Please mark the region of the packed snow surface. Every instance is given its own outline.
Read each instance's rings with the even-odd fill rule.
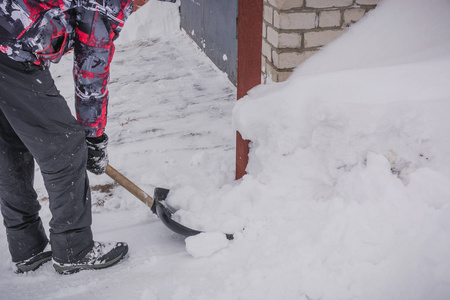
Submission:
[[[109,118],[108,126],[110,163],[149,193],[156,186],[171,188],[167,202],[180,210],[173,217],[184,225],[208,232],[186,239],[168,230],[149,209],[106,176],[92,176],[94,237],[99,241],[122,240],[130,244],[130,256],[117,266],[102,271],[87,271],[69,276],[59,276],[48,263],[34,273],[13,275],[4,231],[0,233],[0,299],[190,299],[289,299],[302,300],[369,299],[450,300],[450,2],[445,0],[382,0],[378,7],[339,38],[300,66],[286,82],[258,86],[236,103],[236,89],[179,28],[178,5],[151,0],[129,19],[119,40],[111,70]],[[238,181],[234,181],[235,129],[252,142],[248,174]],[[51,68],[57,84],[72,108],[71,61],[69,57]],[[46,225],[51,217],[42,179],[37,177],[36,187],[43,206],[41,215]],[[228,241],[222,233],[234,233],[234,240]]]

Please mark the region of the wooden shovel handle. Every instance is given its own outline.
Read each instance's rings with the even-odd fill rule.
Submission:
[[[153,205],[154,201],[152,197],[150,196],[127,178],[118,171],[112,167],[108,164],[106,167],[106,169],[105,173],[123,187],[140,200],[151,208]]]

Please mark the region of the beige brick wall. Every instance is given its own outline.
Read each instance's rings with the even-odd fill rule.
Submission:
[[[380,0],[264,0],[262,58],[262,76],[267,80],[278,82],[285,81],[296,67],[310,57],[328,43],[334,40],[344,33],[351,24],[357,22],[369,11],[375,8]]]

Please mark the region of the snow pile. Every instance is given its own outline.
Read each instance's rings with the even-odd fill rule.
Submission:
[[[236,242],[235,256],[247,246],[252,252],[252,259],[246,267],[265,275],[245,279],[250,292],[242,298],[269,299],[283,290],[281,299],[294,299],[296,295],[305,295],[306,299],[444,299],[450,298],[450,153],[450,20],[450,4],[447,0],[415,1],[390,0],[380,3],[378,8],[354,26],[343,36],[299,68],[286,83],[257,87],[244,99],[238,101],[233,114],[234,124],[244,137],[252,141],[248,174],[239,184],[224,186],[212,195],[201,195],[205,203],[199,204],[176,195],[170,200],[185,210],[178,213],[183,223],[207,230],[220,230],[224,232],[244,232]]]
[[[176,33],[180,30],[179,2],[178,5],[154,0],[151,0],[141,7],[137,11],[132,14],[126,22],[124,27],[116,44],[117,46],[129,44],[131,42],[146,39],[156,38]]]

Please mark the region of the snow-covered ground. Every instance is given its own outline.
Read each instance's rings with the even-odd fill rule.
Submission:
[[[323,299],[409,299],[450,300],[450,80],[450,2],[443,0],[386,0],[345,34],[298,68],[287,82],[257,87],[236,104],[234,87],[178,28],[177,6],[152,0],[130,18],[119,40],[112,68],[108,127],[110,163],[149,193],[155,186],[170,187],[169,203],[180,209],[175,217],[182,223],[209,232],[185,239],[166,228],[150,210],[106,176],[91,176],[94,202],[93,236],[99,240],[123,240],[130,244],[130,256],[120,264],[107,270],[82,272],[69,276],[59,276],[48,263],[34,273],[13,275],[4,231],[0,232],[0,299],[196,299]],[[234,142],[236,129],[252,142],[248,174],[241,181],[234,181]],[[71,59],[67,58],[52,70],[60,90],[72,106]],[[42,202],[42,218],[47,224],[50,216],[42,179],[38,176],[36,186]],[[235,233],[235,239],[228,242],[220,232]]]

